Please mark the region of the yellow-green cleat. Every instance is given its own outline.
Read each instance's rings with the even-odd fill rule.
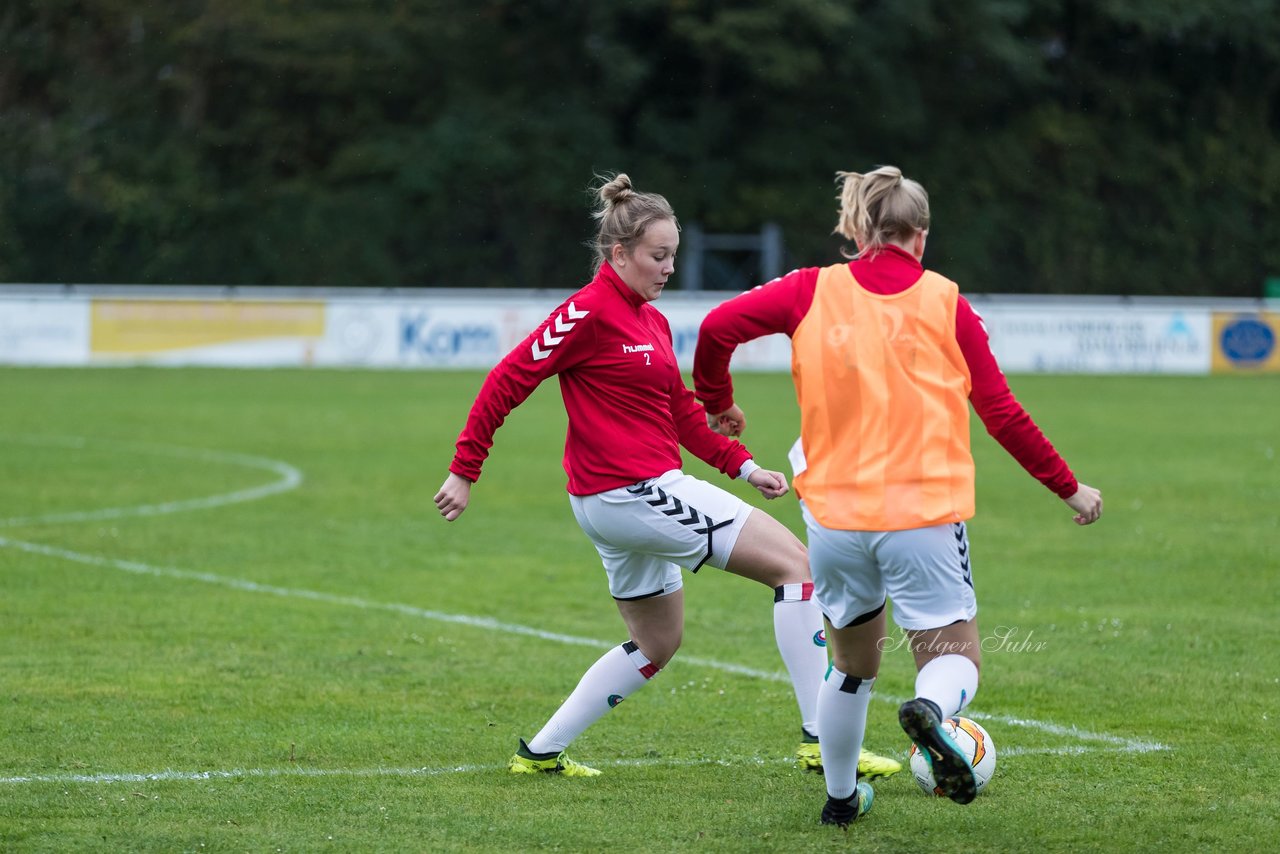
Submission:
[[[817,737],[802,731],[803,740],[796,750],[795,754],[798,767],[802,770],[821,773],[823,769],[820,747]]]
[[[552,754],[535,754],[530,751],[524,740],[520,739],[517,753],[511,757],[508,767],[511,773],[524,774],[554,773],[569,777],[593,777],[602,774],[599,770],[579,763],[565,756],[563,752]]]
[[[863,749],[860,754],[857,769],[858,779],[870,781],[890,777],[903,769],[901,763],[893,759],[879,755]],[[823,765],[820,747],[817,737],[802,730],[803,741],[796,751],[796,763],[802,770],[823,773]]]
[[[869,781],[889,777],[902,770],[902,764],[894,759],[876,754],[864,749],[860,754],[857,769],[858,778]]]

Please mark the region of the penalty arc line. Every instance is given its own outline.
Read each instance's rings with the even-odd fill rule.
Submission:
[[[277,480],[265,484],[231,492],[168,502],[0,519],[0,527],[27,527],[48,524],[153,516],[216,508],[232,504],[256,500],[297,488],[303,481],[303,474],[298,468],[280,461],[243,454],[156,444],[102,440],[89,440],[79,437],[55,437],[0,436],[0,441],[36,446],[84,450],[92,446],[102,446],[109,449],[234,465],[273,472],[279,476]]]

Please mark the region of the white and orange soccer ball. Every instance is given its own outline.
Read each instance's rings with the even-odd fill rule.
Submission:
[[[985,728],[972,719],[956,716],[943,721],[942,726],[965,754],[974,770],[977,793],[981,793],[993,775],[996,765],[996,751],[994,743]],[[914,744],[909,755],[911,771],[917,783],[927,795],[943,795],[937,787],[927,760]]]

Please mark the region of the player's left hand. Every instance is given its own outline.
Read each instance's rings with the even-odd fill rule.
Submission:
[[[707,413],[707,419],[708,425],[713,431],[729,437],[736,437],[741,436],[745,429],[745,413],[735,404],[723,412],[715,414]]]
[[[779,472],[759,468],[751,473],[746,480],[754,487],[767,499],[773,499],[783,496],[790,490],[785,476]]]

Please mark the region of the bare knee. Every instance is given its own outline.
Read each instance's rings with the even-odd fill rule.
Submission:
[[[832,663],[835,669],[845,674],[858,676],[864,678],[872,678],[877,675],[878,667],[867,662],[872,654],[870,650],[863,648],[836,651],[832,650]]]
[[[833,665],[841,672],[847,675],[864,678],[873,678],[877,676],[881,660],[886,622],[884,605],[860,619],[844,629],[834,629],[828,621],[826,627]]]
[[[807,548],[791,531],[763,511],[754,509],[740,532],[725,568],[730,572],[762,583],[772,588],[785,584],[811,582]]]

